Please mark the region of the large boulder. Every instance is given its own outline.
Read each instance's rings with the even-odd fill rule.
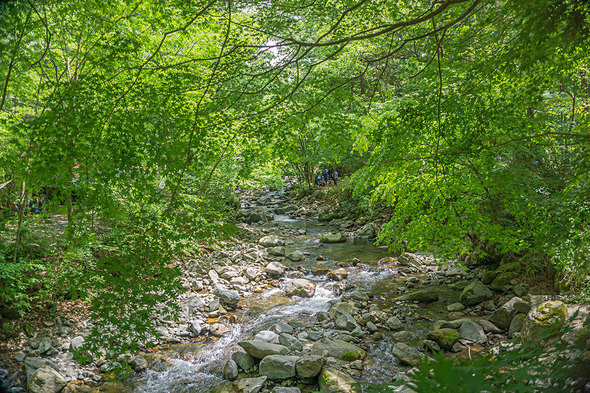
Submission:
[[[246,371],[250,369],[256,364],[256,360],[251,356],[245,352],[237,351],[232,354],[232,358],[236,363],[242,370]]]
[[[358,231],[356,235],[358,237],[370,239],[375,239],[379,233],[379,227],[377,224],[370,222],[361,227]]]
[[[325,358],[321,356],[315,355],[306,355],[299,358],[296,364],[296,368],[297,374],[300,378],[314,378],[319,374],[325,363]]]
[[[284,265],[278,262],[270,262],[270,263],[266,265],[265,270],[266,274],[274,278],[279,278],[283,276],[284,276],[286,269]]]
[[[352,331],[356,329],[361,329],[360,325],[357,322],[349,313],[342,311],[338,311],[334,317],[334,324],[337,329]]]
[[[266,247],[273,247],[282,246],[285,244],[284,240],[283,240],[275,235],[269,235],[263,237],[259,239],[258,243],[263,246]]]
[[[237,363],[232,359],[231,359],[226,362],[226,363],[224,367],[223,374],[224,379],[226,379],[232,381],[236,379],[237,379],[238,375],[239,372]]]
[[[44,366],[37,369],[28,381],[27,387],[30,393],[58,393],[66,386],[67,382],[65,378],[55,370],[49,367]]]
[[[507,330],[509,327],[511,322],[515,315],[519,313],[519,310],[525,310],[531,306],[529,304],[518,297],[513,297],[494,312],[489,318],[492,323],[504,330]]]
[[[238,292],[234,290],[229,290],[221,287],[215,288],[215,294],[225,306],[227,306],[230,308],[235,308],[240,300],[240,296]]]
[[[521,333],[523,340],[540,343],[552,338],[557,334],[566,322],[568,314],[566,305],[561,301],[546,301],[531,311],[528,315],[524,322]]]
[[[417,366],[421,362],[425,355],[419,351],[415,347],[411,347],[406,344],[402,342],[397,342],[392,349],[392,354],[402,362],[409,365],[413,366]]]
[[[259,371],[260,375],[266,376],[271,379],[285,379],[293,377],[296,375],[296,363],[299,358],[298,356],[270,355],[263,358],[259,365]]]
[[[37,369],[44,367],[51,368],[58,372],[58,368],[55,363],[48,359],[44,359],[39,357],[26,357],[24,361],[25,369],[27,380],[31,380],[33,375]]]
[[[253,340],[246,340],[238,343],[246,352],[246,353],[254,358],[258,359],[262,359],[267,356],[272,355],[283,355],[288,353],[288,348],[282,345]]]
[[[336,369],[326,368],[321,373],[319,379],[319,387],[322,392],[333,393],[355,393],[358,391],[356,387],[357,381],[348,375]]]
[[[485,344],[487,341],[487,337],[485,333],[483,328],[479,325],[469,320],[463,322],[459,330],[459,334],[460,338],[465,340],[479,344]]]
[[[512,286],[512,281],[518,278],[519,274],[515,272],[504,272],[497,275],[493,280],[490,286],[493,290],[501,292],[507,292]]]
[[[315,294],[316,284],[310,280],[304,279],[294,279],[290,281],[285,285],[285,294],[288,296],[297,296],[307,298],[311,297]]]
[[[338,268],[331,271],[327,274],[328,278],[335,281],[341,281],[347,278],[348,276],[348,272],[346,269],[342,268]]]
[[[264,223],[270,221],[274,219],[273,215],[268,213],[262,208],[255,208],[243,214],[244,216],[244,222],[250,224],[259,222]]]
[[[290,334],[286,333],[281,333],[279,336],[279,343],[284,346],[291,350],[296,351],[300,351],[303,349],[303,345],[297,338]]]
[[[256,378],[248,378],[242,379],[236,382],[235,386],[239,393],[259,393],[268,378],[269,377],[263,376]]]
[[[347,361],[352,361],[366,358],[366,352],[358,346],[342,340],[327,338],[323,338],[313,343],[312,348],[312,353],[320,355],[324,355]]]
[[[296,251],[292,251],[286,252],[285,256],[290,260],[294,262],[302,261],[306,258],[305,257],[302,251],[298,250],[294,250]]]
[[[478,304],[493,297],[492,291],[485,285],[479,281],[475,281],[466,286],[463,290],[460,296],[460,300],[463,305],[468,306],[473,306]]]
[[[430,289],[423,289],[401,296],[396,299],[401,300],[407,300],[416,301],[424,303],[428,303],[438,301],[439,297],[439,293],[437,291]]]
[[[522,313],[518,313],[520,314],[515,315],[510,324],[508,331],[508,336],[512,338],[518,333],[521,331],[524,325],[524,321],[526,320],[527,315]]]
[[[429,332],[426,336],[426,338],[436,342],[442,348],[450,351],[454,343],[458,340],[460,336],[458,331],[454,329],[448,328],[443,328],[441,329],[436,329]]]
[[[337,243],[346,242],[346,237],[340,232],[329,232],[323,234],[320,239],[320,242],[325,243]]]

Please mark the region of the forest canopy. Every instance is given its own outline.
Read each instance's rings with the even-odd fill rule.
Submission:
[[[319,166],[329,163],[340,166],[351,178],[347,184],[356,197],[393,211],[378,240],[393,250],[423,250],[470,263],[503,261],[533,273],[556,271],[561,286],[589,294],[590,96],[590,8],[584,0],[300,1],[186,1],[118,0],[73,2],[66,0],[15,0],[0,3],[0,231],[0,302],[26,310],[35,295],[48,302],[63,298],[90,298],[98,323],[103,329],[116,320],[119,332],[140,335],[150,331],[149,314],[179,288],[178,272],[169,262],[200,242],[232,235],[236,204],[235,188],[270,186],[281,187],[283,174],[296,178],[302,187],[311,186]],[[33,248],[35,228],[43,225],[13,208],[41,196],[46,210],[64,216],[62,237]]]

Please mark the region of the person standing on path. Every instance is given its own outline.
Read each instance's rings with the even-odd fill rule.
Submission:
[[[328,171],[326,168],[322,174],[323,179],[326,185],[330,184],[329,183]]]
[[[339,175],[337,171],[335,169],[332,176],[334,183],[335,187],[337,184],[338,179]]]

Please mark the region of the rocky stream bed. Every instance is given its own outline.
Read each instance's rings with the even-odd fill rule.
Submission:
[[[132,366],[136,373],[124,380],[107,381],[117,363],[98,358],[85,367],[73,360],[72,351],[82,347],[89,326],[60,318],[43,333],[31,332],[20,352],[13,355],[23,371],[0,371],[11,392],[55,393],[59,392],[216,393],[236,392],[253,393],[347,392],[360,391],[359,383],[389,383],[400,379],[425,356],[425,348],[459,357],[475,356],[482,351],[497,352],[512,345],[508,340],[512,338],[535,340],[539,329],[551,322],[564,321],[578,311],[571,325],[574,330],[560,339],[572,341],[589,338],[590,323],[588,305],[567,305],[556,296],[531,295],[526,285],[518,282],[516,273],[478,268],[467,270],[449,261],[438,261],[429,255],[407,253],[397,257],[371,243],[380,225],[362,220],[335,219],[327,223],[318,221],[318,206],[293,202],[284,191],[244,199],[240,216],[242,229],[250,234],[252,241],[228,241],[222,249],[183,263],[183,284],[185,292],[177,301],[182,310],[180,322],[158,317],[158,328],[163,338],[157,348],[120,360]],[[578,359],[590,359],[587,349],[576,354]],[[411,392],[409,388],[399,387],[394,391]]]

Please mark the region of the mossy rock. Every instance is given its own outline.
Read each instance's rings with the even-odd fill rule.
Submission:
[[[361,354],[355,351],[347,351],[342,355],[342,359],[346,361],[353,361],[361,359]]]
[[[439,294],[437,291],[430,289],[425,289],[417,291],[402,296],[397,298],[399,300],[406,300],[417,301],[423,303],[427,303],[434,302],[439,300]]]
[[[561,301],[547,301],[537,307],[529,313],[522,330],[522,338],[526,341],[549,344],[555,337],[559,335],[560,330],[567,320],[567,306]]]
[[[346,238],[342,233],[338,232],[330,232],[323,234],[320,239],[320,242],[325,243],[337,243],[346,242]]]
[[[511,281],[518,278],[520,275],[515,272],[504,272],[497,275],[494,279],[491,284],[491,288],[497,291],[505,291],[507,287],[511,286]]]
[[[460,335],[458,331],[454,329],[448,328],[444,328],[440,329],[436,329],[429,332],[426,337],[427,339],[432,340],[439,344],[442,349],[450,350],[455,342],[459,339]]]
[[[590,326],[584,326],[574,334],[574,342],[578,345],[586,346],[590,346]]]
[[[319,379],[319,387],[321,392],[340,393],[355,393],[359,390],[355,387],[359,384],[353,378],[341,371],[329,368],[325,368],[321,373]]]

